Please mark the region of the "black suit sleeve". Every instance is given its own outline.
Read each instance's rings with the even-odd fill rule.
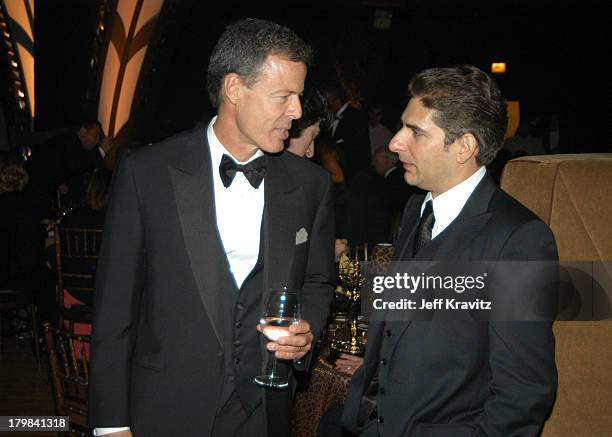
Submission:
[[[75,149],[68,153],[66,157],[66,165],[64,179],[74,176],[93,169],[102,167],[105,162],[97,146],[93,150],[86,150],[81,148]]]
[[[334,214],[331,179],[327,177],[326,189],[318,207],[312,229],[308,261],[301,294],[302,318],[310,323],[315,340],[319,338],[326,324],[329,314],[335,281],[334,258]],[[299,370],[308,369],[313,354],[312,351],[300,362],[304,364],[294,366]]]
[[[492,377],[490,386],[491,396],[484,406],[483,420],[478,425],[479,435],[485,436],[526,437],[539,435],[555,400],[557,384],[557,375],[555,363],[555,343],[552,328],[552,322],[489,322],[489,361]],[[559,261],[554,238],[549,228],[543,223],[535,220],[524,224],[515,230],[505,244],[500,257],[499,261]],[[522,283],[522,281],[534,281],[533,277],[518,274],[512,287],[527,287],[534,289],[534,283]],[[539,277],[537,287],[546,288],[557,281],[554,277]]]
[[[134,348],[144,274],[144,241],[137,189],[128,158],[121,162],[116,172],[112,186],[112,192],[106,216],[103,242],[99,256],[94,307],[94,322],[91,345],[91,374],[89,384],[89,424],[93,427],[130,426],[129,398],[131,356]]]

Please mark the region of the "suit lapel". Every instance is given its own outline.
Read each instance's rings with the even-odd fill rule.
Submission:
[[[461,259],[465,261],[470,260],[463,257],[458,258],[462,251],[467,250],[472,247],[471,242],[479,235],[492,215],[488,211],[488,207],[496,188],[495,184],[488,173],[478,185],[455,220],[440,234],[428,244],[422,248],[414,259],[410,254],[403,252],[401,260],[407,260],[412,259],[416,261],[445,260]],[[412,321],[404,323],[395,339],[396,343],[393,347],[393,352],[404,332],[411,325]],[[409,237],[412,239],[418,225],[414,225]],[[413,205],[412,210],[421,211]],[[422,198],[417,205],[421,206]],[[403,246],[406,247],[406,241]]]
[[[397,250],[394,254],[394,260],[404,260],[412,258],[412,243],[420,218],[420,208],[425,196],[423,195],[412,195],[406,207],[404,213],[401,230],[396,243]]]
[[[461,252],[472,247],[472,241],[479,235],[490,219],[491,215],[488,211],[488,206],[496,188],[495,184],[487,173],[478,185],[455,220],[439,235],[423,248],[417,255],[415,260],[447,260],[456,259]]]
[[[199,294],[206,312],[211,321],[212,327],[221,345],[223,345],[223,313],[220,309],[222,298],[221,294],[223,290],[220,286],[228,273],[227,260],[223,251],[216,223],[216,215],[214,205],[214,189],[211,174],[210,152],[206,139],[206,131],[204,129],[197,131],[189,139],[193,144],[194,153],[184,157],[182,162],[168,168],[172,182],[182,230],[187,251]]]
[[[282,155],[266,155],[265,201],[264,214],[264,233],[265,237],[264,248],[264,292],[271,287],[283,286],[294,287],[295,279],[292,274],[294,253],[296,242],[296,234],[299,217],[303,217],[304,200],[301,187],[297,186],[285,166]]]

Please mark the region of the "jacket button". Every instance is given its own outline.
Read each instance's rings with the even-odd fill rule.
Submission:
[[[241,343],[240,340],[235,340],[233,343],[234,346],[236,347],[240,347]]]
[[[387,364],[387,360],[385,358],[381,358],[383,359],[380,359],[379,363],[382,365],[386,365]]]
[[[380,424],[383,424],[384,422],[384,417],[380,416],[377,418],[377,422]]]
[[[391,330],[388,329],[386,330],[385,331],[386,336],[391,336],[392,334]]]

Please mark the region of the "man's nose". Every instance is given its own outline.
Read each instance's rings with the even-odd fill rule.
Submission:
[[[396,153],[402,150],[403,150],[403,141],[400,132],[397,132],[391,139],[387,148],[391,151]]]
[[[299,96],[298,95],[295,95],[291,96],[289,105],[287,109],[287,115],[292,119],[297,119],[301,118],[302,114],[302,110]]]

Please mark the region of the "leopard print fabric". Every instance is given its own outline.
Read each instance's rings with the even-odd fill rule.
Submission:
[[[346,397],[351,376],[339,372],[331,365],[321,358],[319,358],[313,369],[307,390],[301,392],[297,394],[294,405],[293,420],[293,437],[316,437],[319,422],[326,411],[335,404],[342,404]]]

